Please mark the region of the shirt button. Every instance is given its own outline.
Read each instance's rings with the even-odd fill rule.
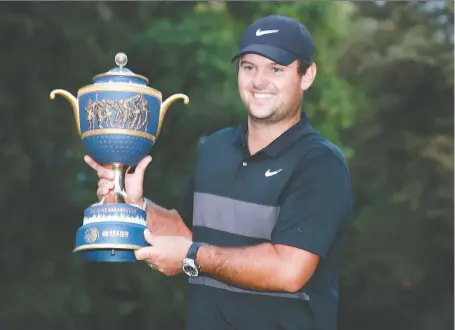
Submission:
[[[242,164],[243,166],[247,166],[247,162],[245,160]]]

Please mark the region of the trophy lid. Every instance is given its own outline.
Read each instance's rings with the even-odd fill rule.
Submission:
[[[101,83],[114,83],[118,82],[125,83],[131,83],[143,85],[148,85],[148,79],[141,75],[136,74],[124,66],[127,64],[128,59],[126,54],[122,52],[118,52],[115,57],[115,62],[117,65],[117,67],[113,68],[107,72],[94,76],[93,81],[94,84]]]

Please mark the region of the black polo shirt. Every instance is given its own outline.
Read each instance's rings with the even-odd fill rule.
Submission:
[[[346,223],[351,207],[351,191],[349,174],[343,153],[311,126],[306,115],[302,112],[302,119],[265,148],[254,155],[249,154],[246,138],[246,125],[224,129],[211,135],[201,144],[193,175],[182,195],[178,210],[184,220],[192,230],[194,241],[224,247],[243,247],[265,242],[289,245],[320,255],[320,264],[308,283],[298,293],[276,292],[266,292],[242,289],[222,282],[206,274],[189,280],[187,330],[194,330],[273,330],[277,329],[294,330],[333,330],[337,328],[338,299],[338,280],[342,247],[347,227]]]

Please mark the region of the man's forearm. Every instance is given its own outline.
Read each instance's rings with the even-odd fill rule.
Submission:
[[[192,233],[185,224],[180,216],[176,210],[169,210],[162,207],[154,203],[147,199],[147,227],[153,234],[157,235],[180,236],[184,236],[188,238],[188,239],[192,239]]]
[[[299,290],[295,286],[295,272],[289,267],[289,263],[285,262],[274,245],[268,243],[265,243],[254,246],[241,248],[224,248],[209,246],[201,246],[197,255],[196,262],[201,266],[202,274],[206,273],[217,279],[230,284],[247,289],[269,291],[282,291],[293,292]]]

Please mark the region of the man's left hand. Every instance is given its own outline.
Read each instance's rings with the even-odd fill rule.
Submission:
[[[152,265],[159,271],[168,276],[175,275],[182,272],[181,264],[187,253],[193,241],[181,236],[157,236],[152,234],[149,230],[144,230],[144,236],[146,240],[151,246],[142,248],[135,251],[136,260],[143,260]]]

